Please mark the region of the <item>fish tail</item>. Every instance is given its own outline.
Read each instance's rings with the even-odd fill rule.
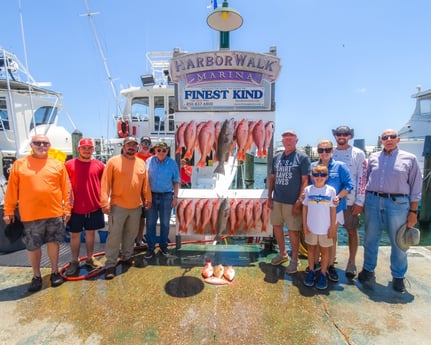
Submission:
[[[224,162],[223,161],[219,161],[219,162],[216,168],[215,167],[214,173],[218,173],[224,175],[225,175],[224,164]]]

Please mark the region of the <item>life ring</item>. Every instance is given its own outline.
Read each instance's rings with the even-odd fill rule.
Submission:
[[[128,120],[119,120],[117,123],[117,132],[119,137],[121,138],[125,138],[129,136],[129,124]]]

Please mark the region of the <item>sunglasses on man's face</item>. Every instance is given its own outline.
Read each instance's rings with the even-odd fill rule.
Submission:
[[[312,173],[312,176],[315,177],[326,177],[329,175],[326,173],[324,173],[320,172],[322,173]]]
[[[142,141],[141,144],[145,146],[150,146],[151,144],[151,142],[147,141]]]
[[[335,136],[342,137],[346,137],[350,135],[350,133],[344,133],[346,132],[342,133],[335,133]]]
[[[380,138],[384,141],[385,141],[389,139],[389,138],[392,139],[396,139],[397,137],[397,135],[396,134],[393,134],[389,135],[384,135]]]
[[[34,144],[36,146],[50,146],[50,143],[45,141],[33,141],[32,144]]]
[[[319,148],[318,147],[317,152],[320,154],[324,152],[326,153],[330,153],[332,152],[332,148]]]
[[[165,153],[168,151],[165,149],[157,149],[156,152],[161,153],[159,152]]]

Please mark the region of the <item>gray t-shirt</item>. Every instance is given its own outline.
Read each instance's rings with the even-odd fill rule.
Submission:
[[[310,173],[310,162],[309,157],[304,153],[299,151],[295,151],[287,155],[283,152],[276,155],[273,160],[272,165],[271,173],[275,175],[274,189],[273,196],[273,200],[279,202],[293,205],[299,197],[302,180],[302,176],[308,176]]]

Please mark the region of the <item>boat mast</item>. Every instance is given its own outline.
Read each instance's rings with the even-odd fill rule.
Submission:
[[[95,24],[93,16],[99,14],[99,12],[91,12],[88,4],[88,0],[84,0],[87,11],[87,13],[80,16],[86,16],[89,18],[90,24],[94,34],[99,52],[101,56],[104,65],[106,76],[107,74],[108,79],[116,104],[117,115],[118,113],[121,120],[123,119],[120,106],[120,102],[116,88],[108,66],[107,59],[102,48],[97,30]]]

